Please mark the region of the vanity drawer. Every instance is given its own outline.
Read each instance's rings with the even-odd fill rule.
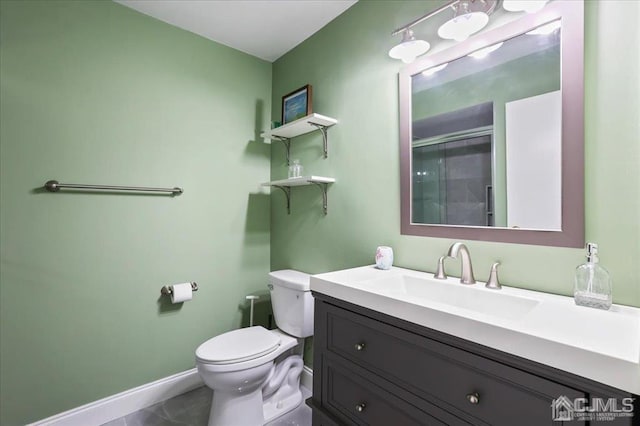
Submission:
[[[331,305],[326,305],[327,340],[326,350],[346,359],[436,405],[472,423],[488,423],[494,425],[530,425],[559,424],[552,421],[551,404],[554,399],[564,395],[571,399],[587,396],[583,392],[436,341]]]
[[[323,369],[323,382],[326,386],[323,399],[323,406],[340,419],[342,424],[373,425],[387,426],[432,425],[443,426],[448,424],[441,421],[367,380],[342,363],[326,360]]]

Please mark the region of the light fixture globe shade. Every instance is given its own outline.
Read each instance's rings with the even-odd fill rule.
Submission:
[[[523,11],[529,13],[534,13],[542,9],[546,4],[549,0],[503,0],[503,8],[508,11],[513,12],[518,12]]]
[[[397,45],[392,48],[389,52],[389,56],[394,59],[399,59],[406,63],[410,63],[417,57],[425,53],[430,49],[430,45],[427,41],[421,40],[407,40],[409,41],[404,41]]]
[[[489,16],[483,12],[469,12],[455,17],[443,24],[438,30],[438,35],[444,39],[452,39],[458,41],[462,41],[466,39],[471,35],[479,31],[486,26],[489,21]]]

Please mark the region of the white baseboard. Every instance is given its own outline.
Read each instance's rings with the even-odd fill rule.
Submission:
[[[33,423],[27,426],[76,426],[99,425],[124,416],[157,403],[187,392],[203,385],[202,381],[196,369],[189,370],[113,395]]]
[[[113,395],[99,400],[64,412],[36,422],[26,426],[77,426],[100,425],[163,401],[187,392],[204,385],[196,369],[195,368]],[[313,389],[313,370],[304,365],[300,381],[301,385],[309,390]]]
[[[303,386],[309,390],[313,391],[313,370],[310,368],[304,365],[303,370],[301,376],[300,382],[302,386]]]

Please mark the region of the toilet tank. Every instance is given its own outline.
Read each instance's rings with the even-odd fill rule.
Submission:
[[[269,273],[269,287],[273,312],[276,324],[279,329],[295,337],[308,337],[313,335],[314,321],[314,308],[313,299],[310,289],[310,275],[305,273],[293,270],[281,270]]]

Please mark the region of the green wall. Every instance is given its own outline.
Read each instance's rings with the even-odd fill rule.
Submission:
[[[274,192],[271,208],[272,269],[288,267],[316,273],[372,263],[376,245],[390,245],[395,249],[395,265],[433,272],[439,258],[454,240],[400,235],[400,218],[397,75],[402,64],[387,57],[387,51],[399,38],[390,36],[391,31],[429,10],[436,2],[363,1],[359,2],[306,41],[274,63],[272,115],[277,119],[281,95],[308,83],[314,86],[314,111],[340,119],[340,123],[329,130],[329,159],[321,159],[319,134],[293,141],[293,157],[298,158],[309,173],[336,177],[337,181],[329,190],[329,213],[325,218],[321,213],[319,192],[314,187],[294,189],[291,216],[286,214],[283,194]],[[586,239],[600,244],[602,263],[610,270],[613,280],[613,298],[616,303],[640,306],[640,158],[639,97],[640,34],[637,23],[640,18],[640,1],[588,1],[586,7],[586,82],[585,86],[586,142]],[[478,279],[486,280],[493,260],[502,260],[500,279],[507,285],[566,295],[572,295],[574,268],[583,261],[583,250],[474,241],[467,241]],[[273,145],[271,172],[273,179],[286,176],[283,148],[279,145]],[[415,35],[427,30],[419,25]]]
[[[264,289],[270,256],[269,195],[260,193],[258,184],[269,179],[269,146],[258,140],[258,132],[270,122],[271,64],[168,25],[109,1],[0,1],[1,131],[1,235],[0,424],[9,426],[30,422],[193,367],[195,348],[206,339],[242,324],[245,294]],[[114,194],[45,193],[38,188],[51,178],[62,182],[149,186],[182,186],[186,192],[179,197]],[[201,286],[193,301],[181,305],[166,305],[158,297],[162,285],[193,280]]]

